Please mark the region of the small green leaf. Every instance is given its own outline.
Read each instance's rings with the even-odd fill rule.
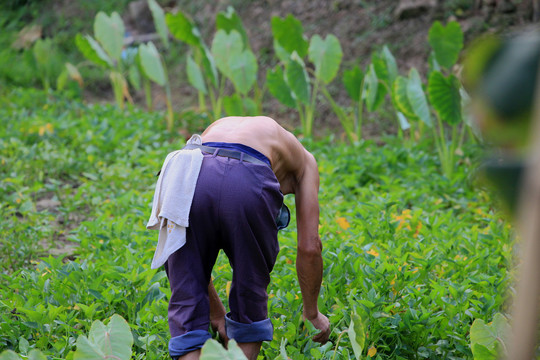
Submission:
[[[445,28],[439,21],[435,21],[429,30],[428,39],[429,43],[434,51],[437,62],[444,68],[449,69],[457,62],[460,52],[463,47],[463,33],[458,22],[454,21],[449,22]]]
[[[184,42],[189,45],[194,46],[198,46],[202,45],[202,41],[198,30],[190,19],[180,11],[175,14],[169,13],[165,14],[165,20],[171,34],[177,39]]]
[[[256,80],[258,67],[256,58],[252,51],[248,50],[245,50],[241,53],[228,59],[228,66],[230,70],[230,79],[236,90],[243,95],[247,94],[253,86]]]
[[[14,352],[10,350],[6,350],[0,354],[0,360],[21,360],[21,357]]]
[[[165,48],[169,47],[168,33],[167,26],[165,19],[165,15],[163,10],[155,0],[148,0],[148,6],[151,11],[155,26],[157,32],[160,37]]]
[[[94,32],[96,39],[102,46],[109,56],[117,61],[120,61],[124,44],[125,26],[120,16],[117,12],[113,12],[109,17],[103,12],[98,12],[94,22]]]
[[[381,85],[385,85],[389,87],[390,85],[389,77],[389,73],[384,59],[379,53],[375,52],[372,55],[372,64],[378,79],[381,83]]]
[[[128,68],[128,80],[135,90],[139,91],[141,88],[141,75],[139,70],[139,66],[136,64],[134,64]]]
[[[40,350],[34,349],[30,351],[28,358],[28,360],[47,360],[47,358]]]
[[[267,69],[266,84],[271,94],[283,104],[290,108],[296,108],[296,103],[291,93],[291,91],[285,79],[281,66],[277,65],[274,69],[270,70],[271,69]]]
[[[398,69],[397,64],[395,58],[390,51],[386,45],[384,45],[382,50],[381,55],[384,60],[385,61],[388,74],[388,85],[391,87],[398,75]]]
[[[314,35],[311,40],[308,51],[309,51],[309,59],[315,66],[315,77],[319,80],[326,84],[330,83],[336,76],[340,66],[343,54],[339,40],[334,35],[330,34],[324,40],[318,35]]]
[[[257,110],[257,105],[255,101],[253,99],[249,98],[245,98],[243,99],[242,99],[244,111],[244,115],[247,116],[255,116],[261,113]]]
[[[223,75],[229,78],[232,76],[229,63],[232,59],[236,59],[243,50],[241,35],[235,30],[233,30],[229,33],[221,29],[216,34],[212,43],[211,50],[213,56],[216,61],[216,65]]]
[[[408,130],[410,127],[410,125],[407,119],[403,113],[398,111],[396,115],[398,119],[398,121],[402,130]]]
[[[471,348],[473,354],[474,360],[497,360],[498,358],[497,354],[494,350],[490,350],[486,347],[484,345],[478,344],[473,344]]]
[[[216,30],[223,30],[229,33],[234,30],[240,34],[242,39],[243,46],[242,50],[245,49],[249,49],[250,47],[247,34],[241,19],[232,6],[228,6],[226,12],[219,12],[216,18]]]
[[[430,110],[426,97],[422,87],[422,82],[419,74],[417,70],[414,68],[410,70],[409,77],[407,84],[407,97],[415,115],[423,122],[428,126],[432,126],[432,121],[431,117]]]
[[[167,82],[167,78],[162,63],[161,58],[155,46],[152,42],[147,43],[139,45],[139,59],[140,65],[144,75],[161,86],[164,86]]]
[[[309,45],[303,34],[303,27],[301,22],[292,15],[290,13],[286,18],[282,19],[276,16],[272,17],[271,21],[272,33],[275,40],[280,44],[282,48],[290,54],[296,52],[300,58],[304,58],[307,54]]]
[[[242,99],[240,95],[238,94],[234,94],[231,96],[227,96],[223,98],[223,103],[224,109],[227,115],[230,116],[243,116],[244,114],[244,109]]]
[[[349,70],[344,70],[343,81],[346,90],[348,94],[355,103],[361,102],[362,91],[364,76],[363,72],[357,64],[355,67]]]
[[[247,360],[242,350],[238,346],[235,340],[231,339],[228,344],[228,350],[222,347],[220,343],[213,339],[209,339],[204,345],[201,350],[201,354],[200,359],[203,360]]]
[[[461,98],[459,90],[461,86],[458,79],[453,75],[446,77],[440,72],[434,70],[430,75],[428,83],[428,93],[430,101],[433,107],[438,114],[441,120],[451,125],[454,125],[460,122],[462,118],[461,113]]]
[[[398,76],[394,82],[394,86],[392,86],[392,100],[399,110],[405,117],[411,121],[417,121],[418,119],[411,105],[407,96],[407,86],[408,80],[402,76]]]
[[[352,344],[354,354],[357,359],[361,359],[363,350],[365,345],[365,333],[363,323],[359,315],[354,312],[351,316],[351,322],[348,330],[348,334],[351,341],[351,346]]]
[[[205,84],[203,75],[199,66],[193,59],[190,54],[187,59],[187,63],[186,68],[188,79],[191,85],[195,87],[196,89],[204,94],[207,94],[207,88]]]
[[[112,67],[113,63],[109,56],[108,56],[95,39],[88,35],[84,36],[77,34],[75,38],[75,42],[78,49],[83,54],[85,58],[100,66],[107,68]]]
[[[19,352],[23,354],[27,354],[29,349],[29,344],[28,340],[22,337],[20,337],[19,340]]]
[[[384,87],[380,84],[373,64],[370,64],[365,76],[364,83],[364,98],[365,96],[367,110],[371,112],[376,110],[384,100],[385,91]]]
[[[46,75],[50,75],[51,71],[52,71],[51,66],[51,58],[53,54],[54,48],[53,50],[52,40],[49,38],[45,39],[38,39],[35,43],[32,49],[36,63],[38,66],[38,71],[46,73]]]
[[[287,64],[290,59],[290,53],[289,53],[275,40],[274,39],[273,44],[275,53],[277,57],[283,64]]]
[[[205,44],[203,44],[197,48],[202,60],[202,68],[204,69],[204,73],[209,80],[211,84],[216,87],[218,86],[218,71],[216,66],[216,62],[211,52]]]
[[[293,52],[290,62],[287,65],[285,76],[286,81],[293,94],[295,99],[306,105],[309,103],[311,89],[310,87],[309,78],[304,63],[297,53]]]

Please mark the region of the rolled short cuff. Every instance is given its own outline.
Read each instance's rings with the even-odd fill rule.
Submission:
[[[175,357],[182,356],[188,353],[196,350],[202,348],[205,342],[210,338],[211,338],[211,334],[207,331],[201,330],[195,330],[186,333],[182,335],[171,338],[169,342],[169,353],[171,357]]]
[[[227,337],[234,339],[239,343],[270,341],[273,339],[273,327],[272,322],[268,319],[263,320],[251,323],[252,324],[240,323],[230,319],[230,313],[225,316]]]

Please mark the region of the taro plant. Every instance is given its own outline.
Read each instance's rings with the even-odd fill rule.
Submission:
[[[353,105],[350,111],[345,108],[341,107],[333,100],[328,92],[324,88],[323,93],[328,100],[341,123],[345,131],[350,142],[353,143],[362,138],[362,128],[364,105],[367,111],[372,112],[377,110],[383,102],[386,94],[390,92],[393,83],[397,76],[398,72],[396,61],[394,57],[386,45],[385,45],[381,51],[372,53],[372,61],[364,71],[357,65],[350,69],[344,71],[342,81]],[[400,131],[408,129],[408,124],[405,119],[397,114],[397,117],[400,122]]]
[[[75,41],[78,48],[85,57],[88,60],[109,72],[109,76],[117,105],[122,109],[124,108],[125,98],[130,99],[127,83],[124,74],[124,65],[122,59],[123,45],[125,29],[124,24],[119,14],[114,12],[109,16],[102,12],[98,12],[95,18],[94,25],[94,36],[77,34]]]
[[[146,97],[147,108],[151,110],[153,108],[151,90],[151,81],[156,83],[165,89],[167,112],[167,126],[169,131],[172,131],[174,116],[172,106],[172,100],[169,80],[165,63],[161,57],[154,43],[151,41],[145,44],[141,44],[136,48],[128,48],[124,53],[124,59],[131,59],[131,61],[127,61],[129,65],[129,78],[132,85],[137,89],[141,88],[141,79]],[[148,0],[148,5],[151,11],[154,23],[162,45],[165,49],[169,48],[168,32],[165,20],[165,15],[163,10],[155,0]]]
[[[204,41],[199,30],[191,19],[186,15],[180,11],[175,14],[169,13],[165,14],[165,21],[170,32],[173,37],[187,44],[191,48],[191,53],[187,56],[186,67],[187,76],[190,83],[198,92],[199,107],[201,111],[208,112],[206,101],[208,95],[211,104],[210,113],[215,118],[219,118],[222,110],[222,98],[218,95],[220,94],[218,72],[215,61],[208,47]]]
[[[203,112],[209,112],[214,119],[221,117],[223,111],[230,115],[254,115],[262,111],[262,98],[263,92],[257,84],[257,76],[258,66],[256,57],[250,47],[246,32],[240,18],[233,8],[229,7],[226,12],[219,12],[216,18],[216,26],[217,30],[210,48],[206,45],[193,21],[181,12],[166,15],[166,21],[172,35],[190,46],[192,52],[187,56],[186,69],[189,83],[198,91],[199,107]],[[227,80],[231,82],[235,91],[231,96],[225,96],[225,88]],[[210,102],[210,110],[207,109],[207,98]],[[254,94],[251,99],[248,95],[253,90]]]
[[[257,80],[258,66],[256,57],[251,49],[245,29],[240,18],[232,7],[228,7],[227,12],[221,12],[217,15],[216,22],[217,32],[214,37],[211,48],[212,53],[219,71],[222,74],[220,92],[220,97],[223,97],[223,105],[225,112],[229,115],[255,115],[262,112],[262,99],[263,91],[258,87]],[[223,85],[226,78],[234,85],[235,93],[230,96],[223,96]],[[254,94],[252,98],[248,96],[252,89]]]
[[[317,97],[319,90],[327,94],[326,87],[336,76],[340,66],[343,53],[339,41],[335,36],[330,34],[324,40],[318,35],[314,35],[309,41],[304,37],[302,23],[290,14],[284,19],[273,17],[271,21],[274,40],[274,46],[277,57],[282,61],[273,69],[267,71],[267,85],[270,93],[286,106],[297,109],[301,123],[304,136],[310,137],[312,133]],[[314,71],[309,71],[304,61],[306,55],[314,67]]]
[[[41,79],[44,90],[48,90],[51,86],[51,81],[57,74],[58,56],[58,52],[53,43],[52,39],[48,38],[46,39],[38,39],[34,44],[32,50],[36,66],[37,73]]]
[[[466,128],[462,114],[462,97],[463,89],[460,81],[457,76],[452,73],[452,68],[456,63],[463,45],[463,34],[459,24],[454,21],[448,23],[446,27],[437,21],[430,28],[428,39],[433,51],[431,59],[432,69],[428,76],[427,87],[423,82],[419,72],[413,67],[409,72],[408,78],[398,75],[393,85],[392,98],[399,115],[409,120],[420,122],[420,127],[426,126],[432,130],[435,144],[443,172],[448,178],[452,177],[455,166],[455,155],[459,150],[463,142]]]

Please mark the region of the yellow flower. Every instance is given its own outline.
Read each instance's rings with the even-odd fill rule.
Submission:
[[[371,346],[368,350],[367,356],[372,357],[376,355],[377,351],[377,349],[373,346]]]
[[[404,226],[408,231],[412,230],[409,224],[407,223],[412,219],[411,210],[409,209],[404,209],[401,215],[393,215],[394,220],[399,222],[397,229],[397,230],[401,230]]]
[[[419,221],[417,226],[415,234],[412,236],[415,238],[417,238],[419,233],[422,228],[422,226],[423,226],[421,222]]]
[[[346,229],[350,228],[350,225],[346,218],[342,217],[338,217],[336,221],[343,230],[348,230]]]
[[[229,297],[230,293],[230,292],[232,281],[228,281],[226,284],[226,292],[227,298]]]
[[[369,249],[371,250],[367,251],[367,253],[376,257],[380,256],[379,255],[379,253],[374,249]]]

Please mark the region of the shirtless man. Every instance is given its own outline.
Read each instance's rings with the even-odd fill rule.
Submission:
[[[330,330],[329,319],[319,312],[317,302],[323,273],[322,244],[318,234],[319,218],[318,192],[319,188],[319,176],[316,160],[293,135],[269,117],[253,117],[227,117],[216,121],[203,132],[201,150],[204,156],[191,207],[187,232],[187,243],[169,257],[165,265],[172,292],[169,304],[169,324],[171,335],[169,351],[173,359],[198,359],[204,342],[209,338],[208,326],[218,331],[224,342],[233,337],[249,359],[256,359],[263,341],[272,340],[273,328],[267,313],[268,296],[266,291],[279,249],[276,219],[283,204],[283,195],[295,194],[297,218],[297,248],[296,267],[303,303],[303,316],[320,330],[312,339],[323,344],[328,340]],[[227,315],[225,309],[211,281],[211,271],[220,249],[224,249],[233,269],[233,278],[229,298],[230,311]]]

